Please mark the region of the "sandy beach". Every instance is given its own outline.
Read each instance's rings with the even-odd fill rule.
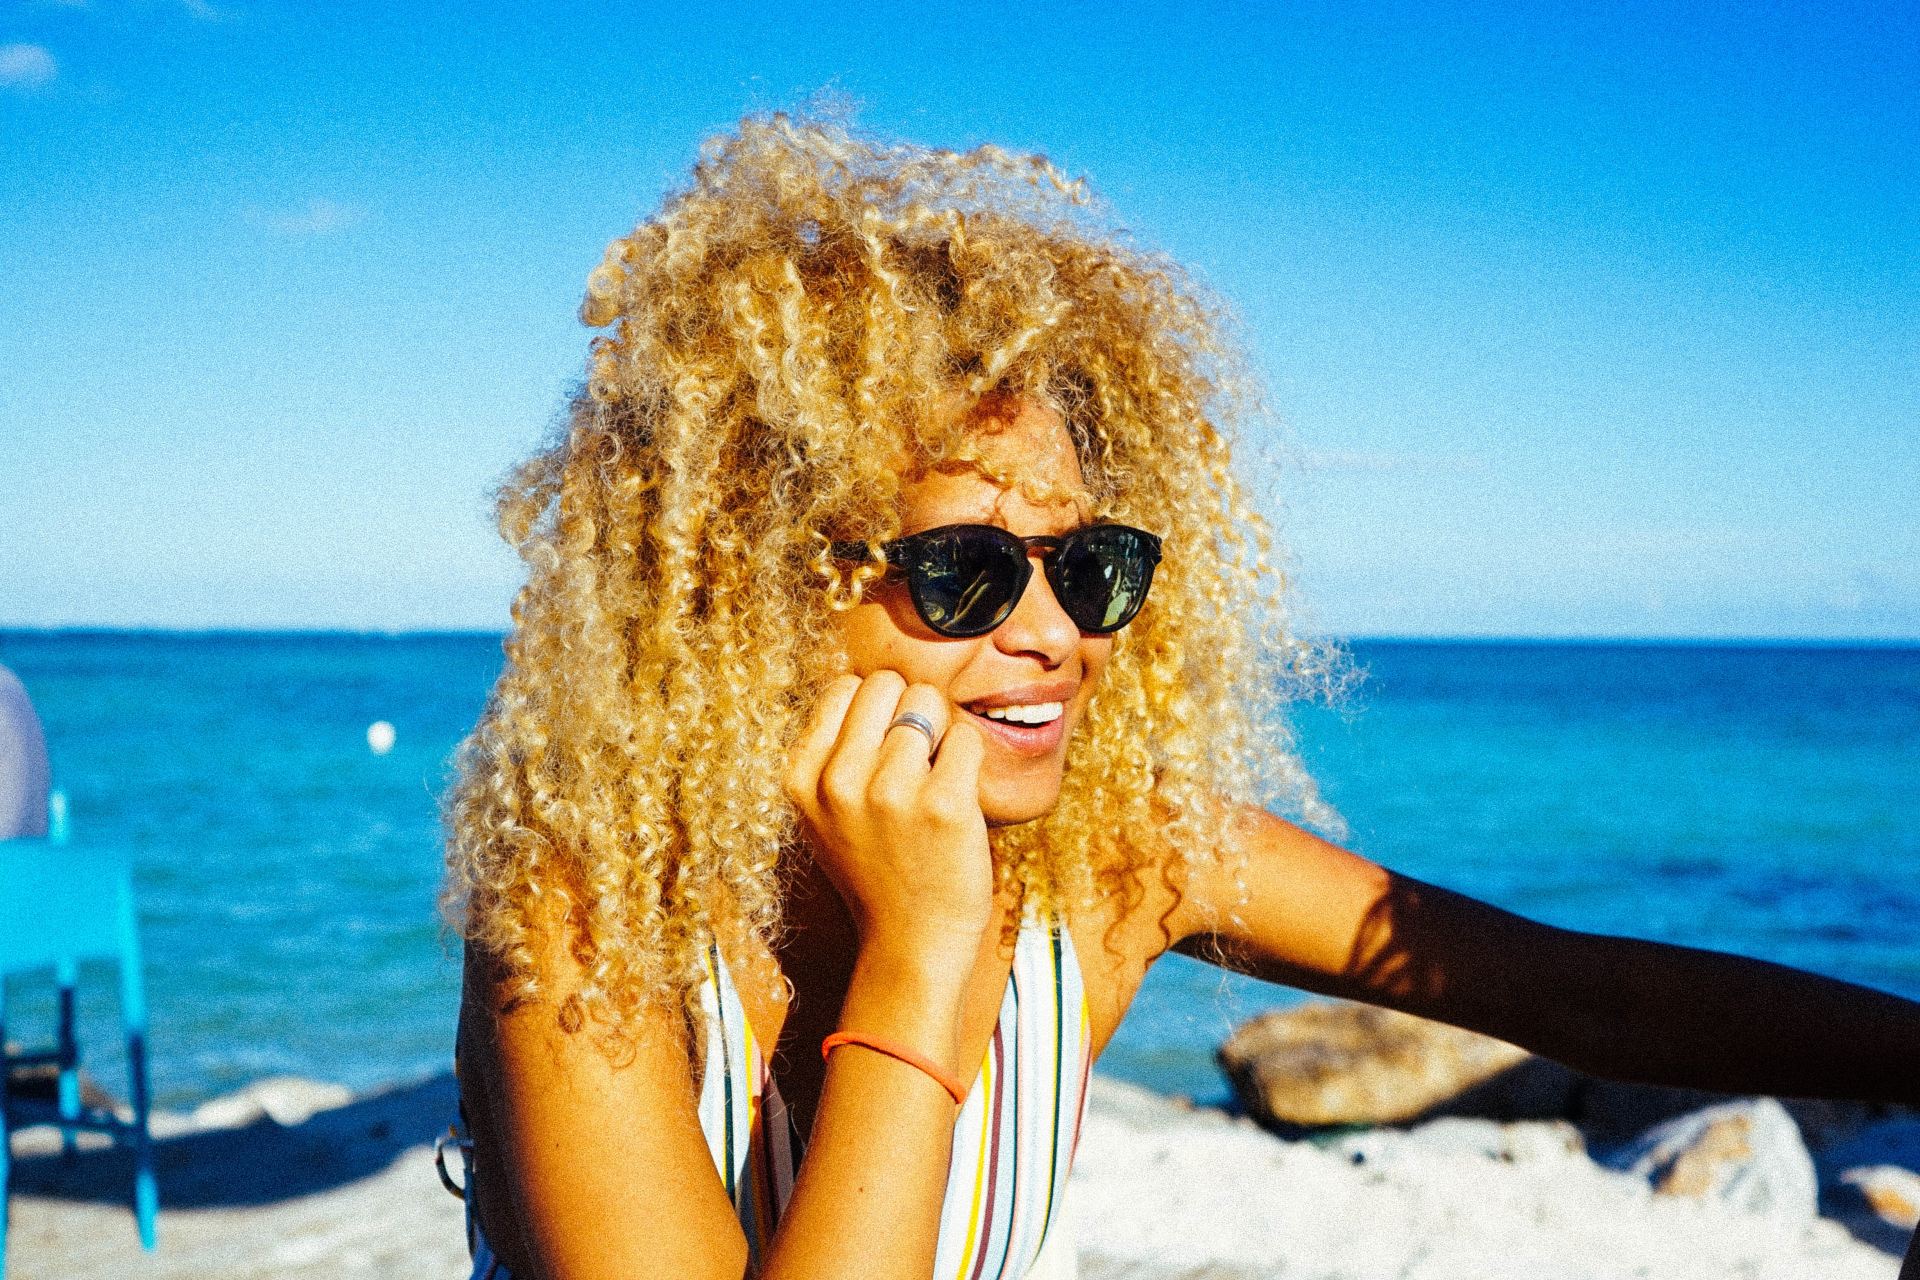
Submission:
[[[1678,1280],[1893,1280],[1905,1235],[1865,1212],[1823,1217],[1782,1203],[1761,1214],[1716,1201],[1654,1194],[1645,1179],[1596,1165],[1563,1123],[1442,1120],[1406,1131],[1377,1130],[1316,1142],[1283,1140],[1248,1121],[1098,1077],[1068,1199],[1084,1280],[1234,1280],[1257,1277],[1315,1280],[1671,1277]],[[156,1122],[163,1203],[158,1251],[143,1255],[122,1196],[130,1180],[121,1154],[85,1152],[66,1162],[50,1128],[17,1134],[9,1274],[19,1280],[69,1280],[110,1275],[246,1280],[256,1277],[457,1277],[466,1274],[461,1204],[440,1187],[430,1144],[453,1110],[454,1082],[446,1075],[356,1098],[339,1087],[276,1079]]]

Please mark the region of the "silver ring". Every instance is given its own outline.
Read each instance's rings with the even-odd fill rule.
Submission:
[[[933,723],[925,716],[915,712],[906,711],[898,713],[888,726],[889,733],[893,728],[905,726],[917,729],[927,737],[929,744],[929,758],[937,747],[938,740]]]

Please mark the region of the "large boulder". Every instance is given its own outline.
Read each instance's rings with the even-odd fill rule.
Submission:
[[[1567,1117],[1579,1125],[1595,1145],[1618,1145],[1663,1122],[1732,1100],[1728,1095],[1705,1090],[1621,1082],[1577,1073]],[[1844,1142],[1874,1124],[1903,1113],[1894,1105],[1838,1100],[1780,1098],[1779,1103],[1794,1120],[1807,1147],[1814,1152]]]
[[[8,1095],[15,1099],[31,1099],[52,1104],[57,1103],[59,1068],[53,1064],[29,1065],[13,1065],[8,1070]],[[114,1096],[82,1068],[77,1072],[81,1103],[85,1108],[111,1111],[117,1108]],[[17,1055],[23,1051],[19,1044],[9,1041],[5,1045],[5,1055]]]
[[[20,837],[43,837],[48,834],[50,771],[43,728],[27,691],[12,671],[0,664],[0,841]]]
[[[1340,1001],[1323,1001],[1262,1015],[1239,1027],[1217,1054],[1245,1110],[1261,1122],[1283,1131],[1342,1125],[1405,1124],[1443,1114],[1509,1119],[1562,1117],[1567,1113],[1574,1075],[1565,1068],[1496,1039],[1394,1011]]]
[[[1498,1040],[1412,1016],[1343,1001],[1318,1001],[1262,1015],[1244,1023],[1218,1053],[1245,1113],[1287,1136],[1325,1127],[1407,1125],[1448,1115],[1503,1121],[1561,1119],[1578,1125],[1590,1146],[1610,1148],[1626,1144],[1659,1124],[1728,1102],[1730,1096],[1703,1090],[1620,1082],[1587,1075]],[[1889,1104],[1781,1099],[1807,1147],[1816,1152],[1846,1144],[1861,1134],[1902,1117],[1920,1127],[1920,1116]]]
[[[1818,1186],[1813,1159],[1804,1144],[1797,1125],[1779,1102],[1768,1097],[1724,1103],[1661,1123],[1625,1147],[1606,1156],[1603,1163],[1647,1180],[1655,1194],[1716,1201],[1747,1212],[1811,1218],[1818,1214]]]

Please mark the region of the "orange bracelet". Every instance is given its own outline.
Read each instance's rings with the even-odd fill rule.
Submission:
[[[942,1086],[953,1098],[957,1105],[964,1105],[965,1090],[960,1083],[928,1058],[905,1046],[858,1032],[839,1031],[827,1036],[822,1043],[822,1059],[826,1059],[834,1047],[843,1044],[854,1044],[880,1052],[921,1070]]]

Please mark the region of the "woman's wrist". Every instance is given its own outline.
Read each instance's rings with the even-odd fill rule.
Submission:
[[[909,968],[918,963],[937,968],[957,967],[963,972],[970,971],[989,928],[991,909],[974,918],[971,914],[957,916],[908,907],[888,912],[850,911],[861,955],[871,952],[892,967]]]
[[[972,958],[963,966],[952,957],[935,951],[863,945],[857,958],[837,1029],[862,1032],[908,1045],[950,1071],[957,1071],[959,1018]]]
[[[853,969],[854,982],[866,981],[884,986],[897,987],[922,999],[942,1000],[951,998],[956,1004],[964,989],[978,953],[978,947],[958,941],[936,945],[873,939],[860,945]]]
[[[967,1087],[955,1074],[913,1047],[859,1031],[841,1031],[828,1035],[822,1042],[822,1059],[829,1058],[833,1049],[846,1045],[863,1048],[892,1058],[918,1070],[930,1078],[951,1096],[956,1105],[964,1105]]]

